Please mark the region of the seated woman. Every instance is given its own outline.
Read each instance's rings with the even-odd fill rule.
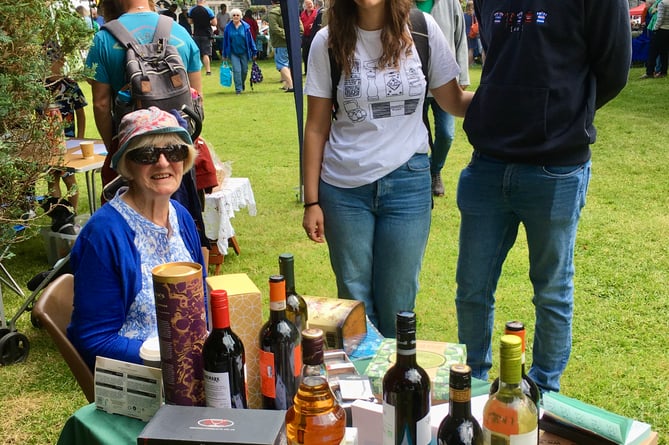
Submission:
[[[71,251],[71,263],[74,276],[74,305],[71,323],[67,331],[68,337],[92,370],[97,355],[140,364],[139,349],[146,338],[157,335],[157,329],[151,269],[161,264],[182,261],[200,263],[205,271],[199,236],[192,218],[184,207],[169,197],[179,188],[183,176],[193,165],[197,153],[187,131],[180,126],[174,116],[155,107],[129,113],[122,119],[119,130],[119,149],[111,159],[111,166],[128,181],[128,186],[120,189],[112,200],[95,212],[81,231]]]

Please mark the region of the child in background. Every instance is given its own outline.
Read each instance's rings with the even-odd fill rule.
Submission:
[[[51,75],[46,80],[46,88],[52,93],[53,101],[59,108],[64,124],[65,137],[83,139],[85,134],[86,119],[84,109],[87,104],[85,97],[77,82],[63,74],[64,58],[57,44],[47,44],[47,56],[51,63]],[[48,188],[50,196],[58,198],[62,196],[59,182],[61,177],[66,187],[68,199],[76,214],[79,194],[75,174],[60,170],[54,170],[48,178]]]

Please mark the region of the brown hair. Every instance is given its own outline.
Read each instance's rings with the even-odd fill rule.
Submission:
[[[356,26],[358,14],[358,8],[353,0],[331,0],[328,12],[328,23],[329,35],[328,45],[332,50],[334,59],[346,75],[351,75],[357,37]],[[385,23],[381,32],[381,39],[383,51],[377,67],[382,68],[388,65],[395,67],[399,66],[399,61],[402,51],[409,55],[412,45],[412,39],[407,26],[409,22],[409,12],[413,4],[412,0],[385,0]]]

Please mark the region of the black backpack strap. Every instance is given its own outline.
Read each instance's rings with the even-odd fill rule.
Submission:
[[[339,108],[339,105],[337,99],[337,87],[341,77],[341,67],[337,63],[335,59],[331,48],[328,47],[328,54],[330,65],[331,83],[332,99],[333,103],[332,112],[332,120],[336,120],[336,114]]]
[[[423,12],[416,8],[410,9],[410,24],[411,34],[421,62],[423,73],[428,84],[429,84],[428,71],[429,55],[430,53],[427,27],[427,23]],[[337,97],[337,87],[341,77],[341,68],[336,62],[331,48],[328,48],[328,54],[330,65],[332,98],[333,104],[332,119],[336,121],[336,114],[339,108]],[[427,113],[423,112],[423,119],[428,129],[430,144],[432,146],[432,139]],[[428,89],[426,86],[426,97]]]
[[[420,10],[416,8],[412,8],[410,11],[411,34],[420,59],[424,76],[428,81],[428,67],[430,51],[429,44],[429,38],[427,28],[427,24],[424,13]]]
[[[410,12],[411,34],[421,62],[422,71],[426,80],[425,100],[429,90],[429,83],[428,68],[430,52],[429,43],[429,38],[427,30],[427,24],[424,13],[420,10],[416,8],[412,8]],[[429,107],[425,104],[423,108],[422,116],[424,124],[428,133],[428,141],[431,149],[434,142],[429,120]]]

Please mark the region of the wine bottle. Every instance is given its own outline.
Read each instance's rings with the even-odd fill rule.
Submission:
[[[455,364],[450,367],[449,376],[449,410],[448,414],[442,421],[438,429],[437,440],[438,445],[483,445],[483,436],[481,428],[477,420],[472,416],[471,409],[471,369],[468,365],[462,364]]]
[[[430,380],[425,370],[418,365],[416,359],[416,318],[415,313],[408,311],[401,311],[396,316],[397,339],[396,352],[396,362],[384,375],[382,384],[383,410],[383,445],[428,445],[431,441],[431,430],[429,416],[431,400],[430,391]]]
[[[528,397],[535,402],[538,412],[541,401],[541,393],[536,383],[525,373],[526,343],[526,330],[524,324],[520,321],[510,321],[505,324],[504,335],[515,335],[521,338],[521,388]],[[493,381],[490,387],[490,394],[497,392],[499,385],[499,377]]]
[[[294,258],[292,254],[288,253],[283,253],[279,255],[279,262],[280,274],[283,275],[286,283],[286,316],[296,327],[300,333],[308,327],[308,310],[307,305],[304,299],[295,289]]]
[[[229,313],[228,296],[226,290],[213,290],[210,294],[212,319],[213,327],[203,346],[204,381],[206,404],[211,407],[247,409],[247,399],[245,377],[245,353],[243,344],[239,337],[231,330]]]
[[[346,422],[346,412],[337,402],[327,380],[323,357],[323,331],[319,329],[307,329],[302,332],[303,365],[300,384],[292,407],[288,409],[285,419],[287,436],[289,445],[310,445],[314,444],[323,445],[339,445],[345,436]]]
[[[269,277],[270,297],[270,317],[260,330],[260,354],[261,388],[264,409],[270,409],[285,410],[291,407],[299,384],[299,378],[302,366],[302,353],[300,341],[300,334],[293,323],[286,319],[285,281],[282,275],[273,275]]]
[[[501,337],[500,356],[500,375],[498,391],[489,398],[485,405],[483,412],[483,427],[484,445],[502,444],[527,445],[536,445],[538,438],[537,408],[534,402],[524,394],[520,386],[521,380],[521,339],[514,335],[505,335]]]

